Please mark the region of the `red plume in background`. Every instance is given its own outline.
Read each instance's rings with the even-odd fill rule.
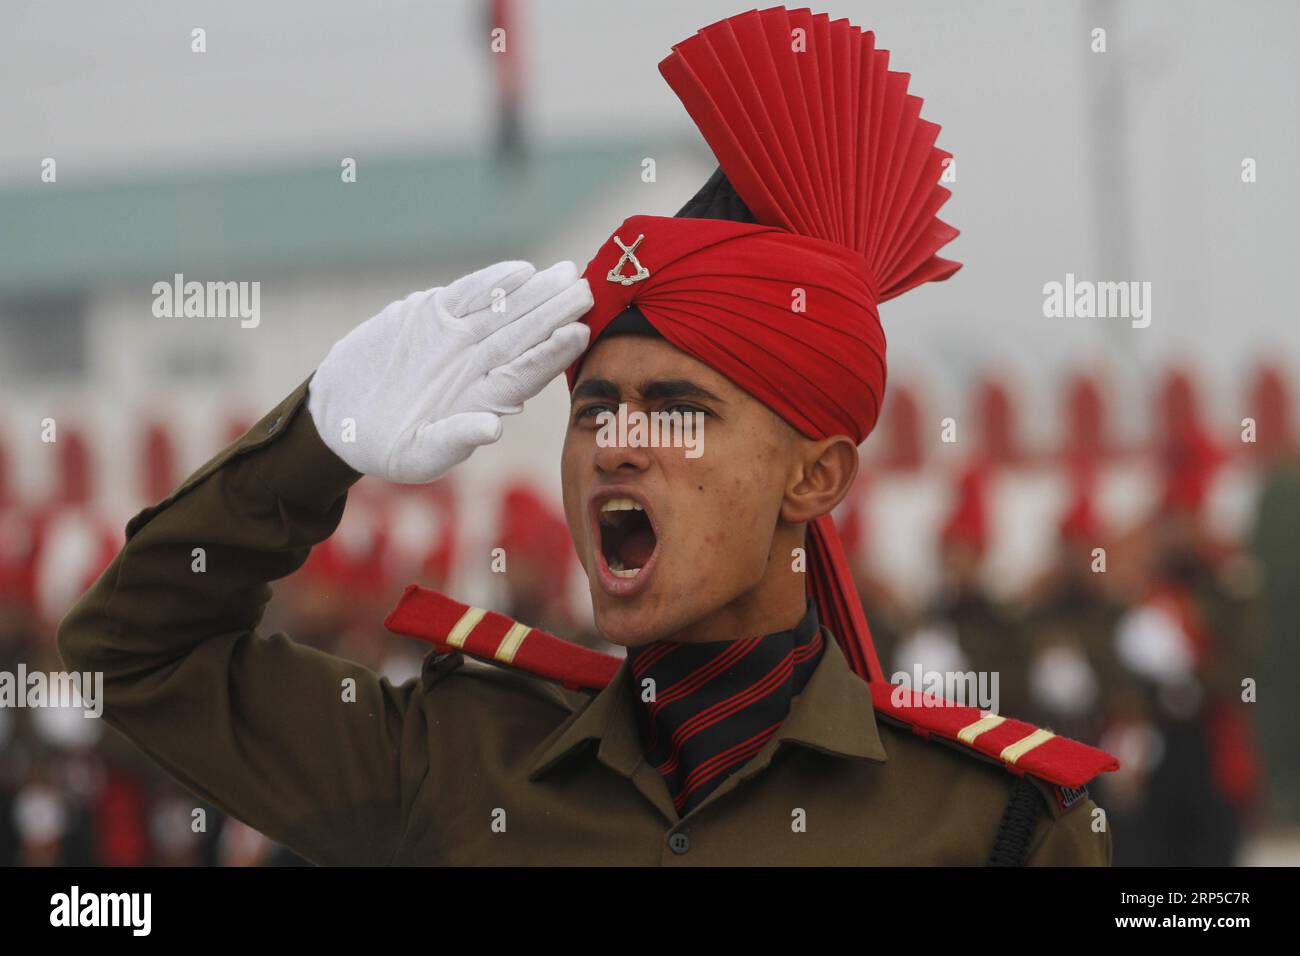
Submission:
[[[883,410],[884,424],[884,434],[876,439],[877,443],[884,439],[882,456],[880,460],[881,467],[910,471],[919,470],[923,462],[923,444],[921,430],[921,414],[914,390],[908,386],[895,384],[891,389]]]
[[[1094,466],[1113,451],[1106,429],[1105,408],[1101,390],[1095,377],[1087,374],[1076,374],[1068,385],[1065,398],[1065,427],[1063,437],[1063,456],[1068,466],[1075,468],[1086,468]]]
[[[85,505],[90,501],[92,494],[92,467],[90,450],[83,433],[71,426],[64,426],[57,440],[57,466],[55,500],[61,506]]]
[[[1280,369],[1273,366],[1262,366],[1257,371],[1250,390],[1248,414],[1256,420],[1256,441],[1252,449],[1263,459],[1268,460],[1291,453],[1295,446],[1291,416],[1291,401],[1289,389]]]
[[[1096,481],[1091,468],[1079,467],[1073,475],[1073,500],[1061,517],[1058,528],[1060,538],[1086,546],[1096,545],[1104,533],[1097,516],[1093,501]]]
[[[1172,370],[1162,384],[1159,401],[1160,431],[1159,441],[1165,476],[1164,508],[1198,514],[1220,466],[1225,462],[1227,456],[1201,419],[1196,386],[1188,371]]]
[[[995,378],[985,378],[977,390],[976,409],[982,454],[995,464],[1008,465],[1020,461],[1023,457],[1018,438],[1016,417],[1011,397],[1005,385]]]
[[[969,468],[959,477],[953,506],[940,534],[943,544],[962,543],[970,545],[977,554],[983,554],[988,544],[988,520],[986,500],[986,472],[984,467],[977,465]]]
[[[142,469],[141,480],[144,499],[149,503],[161,501],[167,497],[178,483],[175,449],[169,432],[165,426],[158,422],[152,422],[146,427],[142,441]]]
[[[570,570],[576,556],[567,523],[557,509],[526,484],[516,483],[506,487],[502,498],[497,545],[505,549],[511,557],[529,560],[546,573],[551,593],[563,595]]]

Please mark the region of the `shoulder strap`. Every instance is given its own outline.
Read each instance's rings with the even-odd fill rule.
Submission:
[[[558,683],[571,690],[603,688],[611,681],[621,662],[618,658],[597,652],[512,620],[498,613],[460,603],[441,594],[413,584],[407,587],[397,605],[385,619],[385,626],[392,632],[426,641],[442,651],[463,653],[488,663],[516,668]]]
[[[600,690],[612,680],[622,660],[589,649],[511,620],[503,615],[459,602],[414,584],[407,587],[395,608],[384,621],[390,631],[428,642],[443,651],[462,653],[494,665],[516,668],[574,690]],[[875,709],[880,716],[907,726],[917,735],[945,740],[977,757],[995,762],[1018,776],[1028,774],[1073,792],[1101,773],[1117,770],[1120,762],[1111,754],[1015,719],[986,713],[897,685],[869,681]]]
[[[873,701],[878,714],[908,726],[921,737],[935,737],[952,743],[972,754],[997,763],[1018,776],[1030,774],[1061,787],[1080,788],[1097,775],[1119,769],[1119,759],[1104,751],[1013,718],[983,712],[975,708],[958,705],[932,694],[925,694],[901,685],[870,683]]]

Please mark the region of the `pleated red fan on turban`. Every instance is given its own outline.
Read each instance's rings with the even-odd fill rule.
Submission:
[[[862,442],[879,416],[886,378],[885,341],[876,305],[925,282],[946,279],[961,266],[936,254],[958,232],[935,217],[951,193],[937,183],[950,155],[935,146],[939,127],[920,118],[921,99],[907,93],[909,75],[888,70],[889,52],[876,49],[874,35],[840,20],[778,7],[723,19],[674,47],[659,69],[687,108],[753,220],[632,216],[617,228],[585,269],[596,302],[585,318],[595,342],[615,318],[632,306],[670,343],[724,375],[811,439],[843,434]],[[835,526],[827,515],[809,527],[809,588],[824,623],[834,632],[855,672],[869,680],[884,680]],[[571,388],[583,360],[568,370]]]

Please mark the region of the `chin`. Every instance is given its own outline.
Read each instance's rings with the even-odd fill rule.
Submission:
[[[668,614],[663,608],[639,607],[631,602],[619,602],[612,604],[601,601],[593,603],[593,615],[597,629],[606,640],[618,646],[633,647],[669,637],[681,630],[683,625],[680,620],[681,608],[673,608],[676,613]]]

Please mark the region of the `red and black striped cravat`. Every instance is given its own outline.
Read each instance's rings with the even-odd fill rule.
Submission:
[[[815,609],[810,603],[803,619],[793,629],[759,637],[700,643],[653,642],[627,651],[643,748],[647,760],[663,776],[679,815],[685,815],[764,746],[787,716],[793,696],[799,694],[816,668],[824,646]]]

